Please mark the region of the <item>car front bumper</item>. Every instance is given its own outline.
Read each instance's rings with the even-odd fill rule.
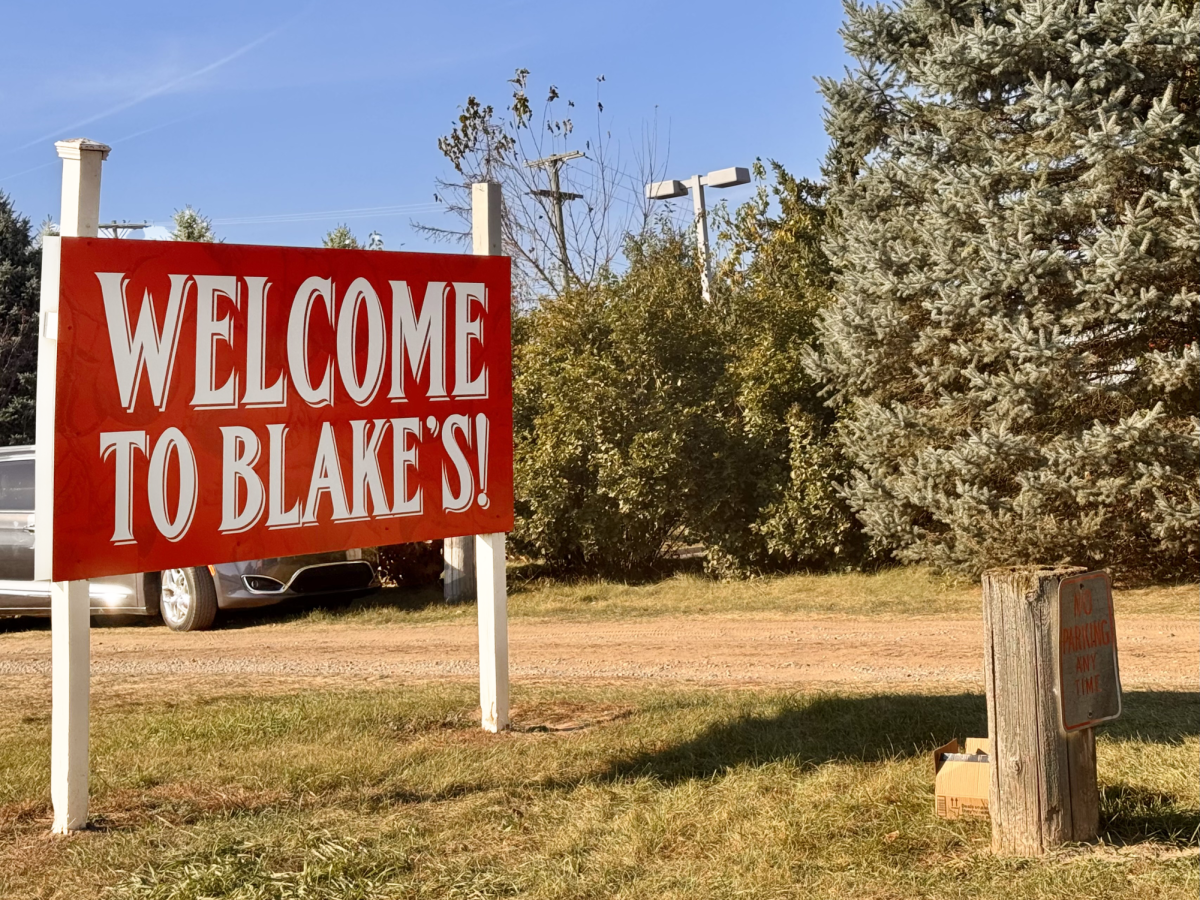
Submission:
[[[244,563],[225,564],[211,567],[217,589],[219,607],[225,609],[260,607],[294,599],[367,592],[380,586],[374,564],[376,560],[374,549],[304,556],[267,559]]]

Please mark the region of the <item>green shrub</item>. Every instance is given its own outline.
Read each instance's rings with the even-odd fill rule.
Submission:
[[[745,513],[739,531],[708,535],[710,568],[753,569],[799,568],[821,570],[860,565],[868,560],[866,540],[839,489],[849,472],[849,464],[833,437],[834,415],[824,402],[823,387],[807,370],[802,356],[817,341],[817,319],[829,301],[833,271],[822,247],[827,217],[822,186],[791,176],[778,164],[772,164],[774,179],[767,183],[763,166],[757,165],[759,184],[757,194],[728,217],[716,211],[726,249],[719,279],[720,297],[728,312],[721,318],[735,405],[730,413],[740,422],[744,474],[750,477],[741,501]]]
[[[847,467],[831,438],[832,418],[799,356],[814,338],[814,318],[825,301],[830,269],[819,246],[824,217],[819,189],[776,170],[776,185],[723,221],[728,262],[715,274],[712,303],[702,299],[692,234],[665,226],[627,242],[627,269],[548,300],[519,320],[516,329],[516,549],[544,559],[554,569],[625,575],[650,571],[673,546],[702,544],[710,573],[732,574],[796,567],[822,569],[861,561],[864,541],[835,483]]]
[[[619,276],[610,273],[593,287],[571,289],[542,303],[518,329],[525,339],[516,349],[516,488],[519,505],[515,545],[543,558],[554,568],[623,573],[641,572],[658,562],[668,541],[687,540],[702,509],[717,505],[722,470],[735,446],[719,402],[726,365],[715,311],[701,297],[693,252],[686,237],[668,229],[628,241],[628,270]]]

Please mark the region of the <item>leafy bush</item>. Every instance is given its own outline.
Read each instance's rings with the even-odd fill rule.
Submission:
[[[740,422],[744,467],[752,476],[744,502],[746,518],[738,534],[710,535],[710,565],[746,569],[806,568],[816,570],[859,565],[869,558],[861,529],[839,490],[849,471],[848,462],[833,438],[834,414],[824,403],[821,384],[807,371],[802,357],[817,339],[817,318],[829,301],[833,271],[821,245],[827,223],[823,187],[794,177],[775,163],[769,184],[762,164],[755,166],[759,184],[756,196],[728,216],[718,215],[727,251],[719,279],[728,313],[721,319],[734,398],[733,414]]]
[[[702,299],[692,235],[664,226],[627,242],[628,269],[619,274],[609,272],[592,287],[568,290],[520,319],[516,329],[516,548],[559,568],[623,575],[651,570],[672,546],[703,544],[710,573],[727,574],[800,567],[820,569],[859,563],[864,547],[856,524],[834,484],[847,468],[831,437],[832,418],[799,357],[815,336],[814,318],[826,299],[829,268],[819,245],[824,216],[819,189],[777,170],[775,184],[723,222],[729,262],[715,275],[711,304]]]
[[[693,251],[685,237],[668,229],[628,241],[629,269],[619,277],[610,273],[593,287],[574,288],[546,301],[520,324],[524,339],[516,351],[516,489],[519,509],[514,545],[546,560],[553,567],[624,573],[644,570],[658,561],[667,542],[687,540],[706,509],[718,514],[723,479],[732,460],[733,443],[719,400],[726,365],[715,311],[701,297]]]
[[[377,571],[382,582],[386,585],[406,587],[428,587],[438,583],[443,572],[442,540],[378,546]]]

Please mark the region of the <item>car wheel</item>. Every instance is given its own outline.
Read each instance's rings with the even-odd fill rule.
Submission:
[[[217,610],[217,597],[212,577],[206,568],[166,569],[161,575],[160,613],[165,624],[173,631],[182,632],[208,629],[214,622]]]

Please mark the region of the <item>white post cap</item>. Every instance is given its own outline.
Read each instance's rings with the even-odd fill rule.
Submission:
[[[75,138],[54,143],[59,157],[65,159],[81,159],[84,152],[98,152],[102,154],[101,159],[105,160],[111,151],[111,146],[84,138]]]

